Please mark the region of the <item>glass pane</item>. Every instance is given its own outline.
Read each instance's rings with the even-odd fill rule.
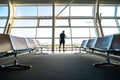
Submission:
[[[40,26],[52,26],[52,20],[50,19],[45,19],[43,20],[44,19],[40,20]]]
[[[52,38],[52,28],[38,28],[37,33],[37,37],[41,37],[48,38],[46,37]]]
[[[35,37],[35,33],[36,29],[34,28],[12,28],[11,34],[16,36],[25,37]]]
[[[117,12],[117,16],[119,16],[120,18],[120,6],[116,9],[118,9]]]
[[[56,22],[56,26],[69,26],[68,21],[68,19],[57,19]]]
[[[92,16],[93,10],[93,6],[72,6],[71,9],[71,16]]]
[[[96,30],[97,29],[93,28],[88,29],[90,30],[89,35],[92,37],[97,37],[96,32]]]
[[[37,7],[35,6],[15,6],[15,16],[37,16]]]
[[[6,6],[0,6],[0,16],[8,16],[8,7]]]
[[[118,28],[103,28],[103,31],[104,35],[108,35],[115,34],[119,33]]]
[[[52,6],[39,6],[39,16],[52,16]]]
[[[103,27],[104,26],[117,26],[116,21],[115,23],[115,19],[102,19],[101,23]]]
[[[67,7],[66,9],[65,6],[56,6],[56,8],[55,8],[55,15],[58,15],[59,14],[59,16],[68,16],[69,15],[69,8]],[[64,8],[65,8],[65,9]],[[64,10],[63,9],[64,9]],[[62,10],[63,10],[63,11]],[[61,11],[62,11],[62,12]],[[61,13],[60,13],[61,12]],[[60,13],[60,14],[59,13]]]
[[[115,10],[115,6],[100,6],[99,9],[100,14],[101,12],[101,16],[114,16]]]
[[[96,37],[95,28],[72,28],[72,36],[75,37]]]
[[[7,19],[0,19],[0,27],[5,27]]]
[[[120,19],[118,19],[119,25],[120,27]]]
[[[4,30],[4,28],[0,28],[0,33],[2,34]]]
[[[71,26],[94,26],[93,21],[92,19],[71,19]]]
[[[21,19],[15,19],[14,22],[13,26],[16,27],[28,27],[26,26],[30,27],[37,26],[37,20],[32,19],[34,20]]]
[[[52,39],[38,39],[41,45],[47,45],[45,44],[49,45],[52,45]]]

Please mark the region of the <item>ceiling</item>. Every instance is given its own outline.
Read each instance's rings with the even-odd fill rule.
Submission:
[[[13,0],[14,4],[39,4],[37,3],[42,4],[50,4],[54,1],[55,1],[55,3],[61,4],[65,4],[70,2],[71,0]],[[96,0],[73,0],[72,4],[95,4]],[[120,0],[99,0],[100,4],[120,4]],[[9,0],[0,0],[0,4],[7,4]]]

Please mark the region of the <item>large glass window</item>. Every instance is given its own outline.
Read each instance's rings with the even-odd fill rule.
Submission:
[[[55,14],[56,14],[56,16],[59,14],[59,16],[68,16],[69,15],[69,8],[67,7],[66,9],[65,6],[57,6],[55,7]],[[65,8],[65,9],[64,9]],[[63,9],[64,9],[64,10]],[[62,10],[63,10],[63,11]],[[61,12],[62,11],[62,12]],[[60,12],[61,12],[61,13]],[[60,14],[59,14],[60,13]]]
[[[120,27],[120,19],[118,19],[119,25]]]
[[[71,16],[92,16],[92,13],[93,13],[93,6],[71,6]],[[62,11],[62,13],[59,16],[69,16],[69,6],[65,8],[65,6],[56,6],[56,15],[59,14],[59,12],[61,12]],[[65,9],[64,8],[65,8]],[[64,9],[64,10],[63,9]],[[63,11],[62,10],[63,10]]]
[[[66,44],[71,44],[71,37],[72,37],[72,39],[74,39],[74,42],[73,43],[80,43],[80,41],[79,41],[81,38],[91,38],[91,37],[96,37],[96,34],[95,34],[95,28],[71,28],[71,29],[70,28],[56,28],[56,31],[55,31],[55,36],[57,40],[56,41],[57,44],[59,44],[59,36],[60,34],[64,30],[66,35]],[[75,40],[77,40],[77,42],[75,42]],[[72,29],[72,30],[71,29]],[[71,34],[72,33],[72,34]]]
[[[103,27],[104,26],[117,26],[116,21],[115,23],[115,19],[102,19],[101,23]]]
[[[8,16],[8,7],[6,6],[0,6],[0,16],[4,17],[2,16]]]
[[[15,16],[37,16],[37,7],[35,6],[15,6]]]
[[[42,26],[50,26],[48,27],[52,26],[52,19],[40,19],[39,25]]]
[[[0,28],[0,33],[2,34],[4,30],[4,28]]]
[[[56,26],[69,26],[68,19],[57,19],[56,22]]]
[[[39,9],[39,16],[52,16],[52,6],[40,6],[38,7]]]
[[[36,31],[35,33],[36,29],[34,28],[12,28],[11,34],[16,36],[25,37],[30,37],[28,38],[33,37],[31,38],[35,37],[35,35]]]
[[[117,11],[117,16],[120,17],[120,6],[118,6]]]
[[[114,16],[115,10],[115,6],[100,6],[99,9],[100,14],[101,12],[101,16]]]
[[[92,37],[96,37],[95,30],[95,28],[72,28],[72,36],[77,37],[89,37],[87,38]]]
[[[40,45],[50,45],[51,47],[52,43],[51,45],[52,39],[45,39],[41,38],[43,39],[39,38],[38,41],[39,39]]]
[[[104,35],[118,34],[119,33],[118,28],[103,28],[103,31]]]
[[[1,16],[0,21],[0,33],[2,34],[4,30],[4,28],[6,24],[7,18],[3,18],[3,17],[7,17],[8,15],[8,7],[6,6],[0,6],[0,18]]]
[[[52,38],[52,28],[38,28],[37,31],[37,37],[48,38],[46,37],[51,38]]]
[[[92,16],[93,10],[93,6],[72,6],[71,9],[71,16]]]
[[[6,23],[6,20],[8,19],[0,19],[0,27],[5,27]]]
[[[93,12],[94,6],[92,5],[71,5],[71,16],[74,16],[70,18],[71,24],[71,29],[69,26],[69,6],[66,7],[66,5],[57,5],[56,3],[55,8],[55,13],[56,17],[60,12],[60,15],[56,18],[55,23],[55,45],[59,44],[59,37],[60,33],[64,30],[67,37],[66,40],[66,44],[72,45],[71,44],[71,36],[72,34],[72,38],[73,44],[79,44],[81,43],[83,39],[87,39],[92,38],[97,36],[94,22]],[[22,6],[15,6],[15,18],[12,31],[12,35],[24,37],[35,38],[35,35],[38,40],[39,40],[41,44],[47,44],[52,45],[52,18],[53,20],[52,6],[50,5],[37,5],[37,4],[33,6],[28,5]],[[99,12],[101,13],[102,17],[101,22],[103,30],[104,35],[116,34],[120,32],[119,31],[117,27],[120,27],[116,24],[115,17],[115,6],[110,6],[100,5]],[[0,19],[0,31],[2,34],[3,30],[2,26],[3,27],[5,26],[6,20],[4,19]],[[6,8],[4,7],[5,9],[0,8],[0,11],[4,12],[0,14],[0,17],[7,16],[6,13],[8,13],[7,10],[7,6]],[[118,18],[120,15],[120,6],[118,6],[117,11],[117,16]],[[39,17],[40,15],[39,26],[40,27],[36,28],[38,25],[38,15]],[[120,23],[119,17],[118,19],[119,25]],[[37,12],[38,9],[38,14]],[[37,37],[36,35],[37,32]],[[3,11],[4,10],[6,11]],[[25,19],[22,19],[23,18]],[[109,19],[110,18],[112,19]]]
[[[92,19],[71,19],[71,26],[94,26],[93,21]]]
[[[37,26],[37,20],[33,19],[15,19],[14,22],[13,26],[16,27],[30,27]]]

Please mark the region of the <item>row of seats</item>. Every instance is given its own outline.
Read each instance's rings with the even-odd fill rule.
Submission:
[[[94,64],[94,66],[103,65],[109,64],[116,65],[116,64],[110,62],[110,54],[114,54],[117,55],[115,54],[119,55],[120,51],[120,34],[115,34],[106,36],[103,37],[95,38],[87,40],[83,40],[80,47],[80,51],[84,50],[84,51],[88,52],[89,49],[89,52],[95,53],[98,52],[106,53],[106,61],[103,63],[98,63]]]
[[[20,37],[9,35],[4,34],[0,34],[0,67],[2,68],[17,67],[21,67],[29,69],[31,66],[18,64],[18,59],[20,56],[24,56],[29,54],[34,51],[40,46],[39,41],[31,39]],[[13,61],[13,64],[11,65],[4,65],[9,62],[12,61]]]

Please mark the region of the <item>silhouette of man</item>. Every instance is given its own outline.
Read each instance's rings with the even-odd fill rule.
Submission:
[[[62,31],[62,33],[60,33],[60,40],[59,51],[61,50],[61,46],[63,43],[63,51],[65,51],[64,47],[65,49],[65,39],[66,35],[65,37],[65,31]]]

